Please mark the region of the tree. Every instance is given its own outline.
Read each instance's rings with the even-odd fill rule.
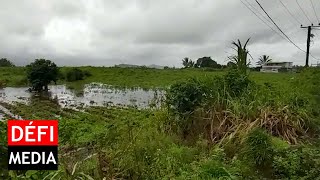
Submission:
[[[1,58],[0,61],[0,67],[14,67],[15,65],[9,60],[5,58]]]
[[[266,64],[267,63],[272,61],[271,57],[270,59],[269,56],[265,55],[264,55],[260,57],[258,63],[257,61],[257,65],[261,66]]]
[[[194,63],[195,64],[190,58],[186,57],[183,59],[182,58],[182,63],[185,68],[187,68],[194,67]]]
[[[212,57],[201,57],[203,58],[199,58],[197,61],[196,66],[202,68],[208,67],[215,68],[221,68],[221,65],[219,64],[215,61],[210,58]]]
[[[27,66],[27,76],[28,80],[32,86],[32,89],[39,92],[44,90],[48,92],[48,86],[52,81],[56,83],[56,82],[58,78],[59,71],[57,66],[56,65],[56,64],[49,60],[41,59],[36,59],[35,61]]]
[[[238,38],[238,42],[232,42],[233,45],[236,46],[235,50],[237,51],[237,55],[230,57],[231,61],[236,64],[238,70],[244,73],[246,73],[247,69],[250,64],[251,63],[247,61],[247,57],[249,53],[249,52],[246,47],[247,47],[248,41],[249,43],[250,37],[242,47],[242,45],[239,39]]]

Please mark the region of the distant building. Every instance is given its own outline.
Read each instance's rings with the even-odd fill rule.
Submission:
[[[277,73],[281,71],[291,71],[293,67],[293,62],[268,62],[266,63],[261,67],[260,72],[272,72]]]

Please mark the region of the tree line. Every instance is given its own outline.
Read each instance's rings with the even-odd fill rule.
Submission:
[[[238,56],[233,56],[229,57],[229,61],[230,60],[227,64],[228,65],[222,65],[218,63],[210,57],[202,57],[194,61],[188,57],[183,58],[182,60],[182,64],[184,68],[209,68],[220,69],[228,67],[235,67],[235,66],[237,63],[237,59],[234,58],[239,56],[237,55]],[[257,67],[260,67],[270,62],[272,62],[272,60],[269,56],[265,55],[261,55],[256,63]],[[237,48],[240,44],[241,47],[241,42],[237,42],[237,43],[234,42],[233,46],[234,44]],[[246,64],[249,65],[251,64]]]

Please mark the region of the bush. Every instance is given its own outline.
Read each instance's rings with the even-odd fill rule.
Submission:
[[[249,162],[253,163],[253,165],[261,169],[265,168],[270,166],[272,162],[273,154],[272,144],[271,137],[264,131],[260,129],[255,129],[250,132],[245,140],[245,150],[244,152],[245,156],[244,158]]]
[[[219,178],[231,179],[231,175],[222,164],[214,160],[210,160],[208,161],[207,161],[201,165],[199,178],[202,179],[221,179]]]
[[[93,75],[90,72],[81,70],[82,69],[77,68],[73,68],[67,72],[66,75],[66,79],[68,82],[79,81],[77,80],[82,80],[86,77],[89,77]]]
[[[169,109],[172,113],[180,115],[181,117],[189,115],[199,106],[200,106],[203,101],[205,97],[204,87],[203,84],[199,81],[195,79],[190,79],[190,80],[172,85],[167,91],[167,98],[166,102],[168,106]]]
[[[226,75],[224,78],[227,91],[232,97],[236,97],[240,95],[247,89],[250,84],[253,84],[253,82],[248,79],[250,78],[246,75],[236,70],[230,70]]]

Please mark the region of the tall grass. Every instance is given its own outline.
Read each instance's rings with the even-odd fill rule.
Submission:
[[[294,144],[298,144],[298,138],[307,135],[309,131],[315,130],[313,120],[316,117],[311,113],[313,104],[308,102],[301,91],[293,89],[290,93],[284,90],[274,88],[270,84],[258,85],[250,80],[247,76],[232,70],[226,76],[200,81],[194,84],[187,82],[172,86],[168,93],[168,102],[170,112],[180,115],[172,117],[173,121],[179,122],[180,127],[187,133],[198,134],[205,130],[206,135],[213,143],[218,142],[223,139],[228,139],[231,137],[239,137],[242,133],[246,133],[255,127],[263,128],[273,135],[280,137],[290,143]],[[179,107],[190,107],[186,110]],[[192,92],[187,90],[193,86]],[[184,113],[190,114],[186,117]],[[198,88],[202,90],[195,90]]]

